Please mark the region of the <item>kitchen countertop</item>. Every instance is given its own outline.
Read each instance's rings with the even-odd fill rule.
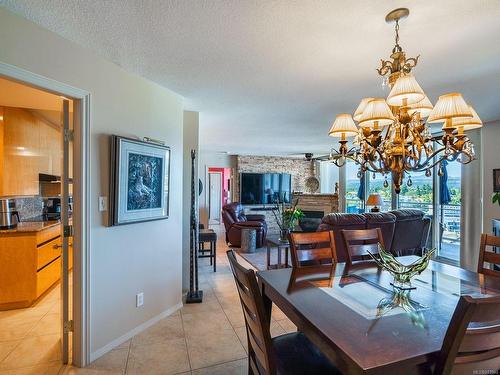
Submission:
[[[21,233],[38,232],[51,227],[62,224],[59,220],[55,221],[51,221],[29,222],[22,222],[18,223],[16,228],[8,229],[0,229],[0,234]]]

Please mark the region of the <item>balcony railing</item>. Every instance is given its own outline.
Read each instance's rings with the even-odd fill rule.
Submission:
[[[460,238],[460,227],[461,209],[459,204],[442,205],[439,214],[438,222],[441,222],[439,235],[440,243],[439,250],[439,255],[443,257],[455,260],[459,260]],[[432,203],[423,202],[405,201],[403,197],[400,197],[399,206],[400,209],[417,209],[422,211],[428,216],[434,218],[433,207]],[[346,212],[353,213],[364,212],[361,201],[357,198],[346,198]],[[391,201],[385,201],[381,211],[387,211],[391,209]]]

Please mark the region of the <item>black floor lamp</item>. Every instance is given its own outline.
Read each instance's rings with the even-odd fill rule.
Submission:
[[[198,217],[196,209],[195,175],[195,166],[196,150],[191,150],[191,205],[190,228],[190,288],[186,298],[186,303],[201,303],[203,298],[203,291],[199,290],[198,273],[198,258],[199,234]]]

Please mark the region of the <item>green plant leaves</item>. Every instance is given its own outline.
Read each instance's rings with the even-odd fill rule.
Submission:
[[[498,203],[500,206],[500,192],[496,192],[492,197],[492,202],[493,204]]]

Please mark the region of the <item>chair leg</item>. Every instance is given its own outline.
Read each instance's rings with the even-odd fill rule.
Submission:
[[[213,262],[214,272],[216,272],[216,241],[214,241],[213,244]]]
[[[210,241],[209,246],[210,244],[209,255],[210,261],[210,265],[212,265],[212,253],[213,255],[212,241]]]

